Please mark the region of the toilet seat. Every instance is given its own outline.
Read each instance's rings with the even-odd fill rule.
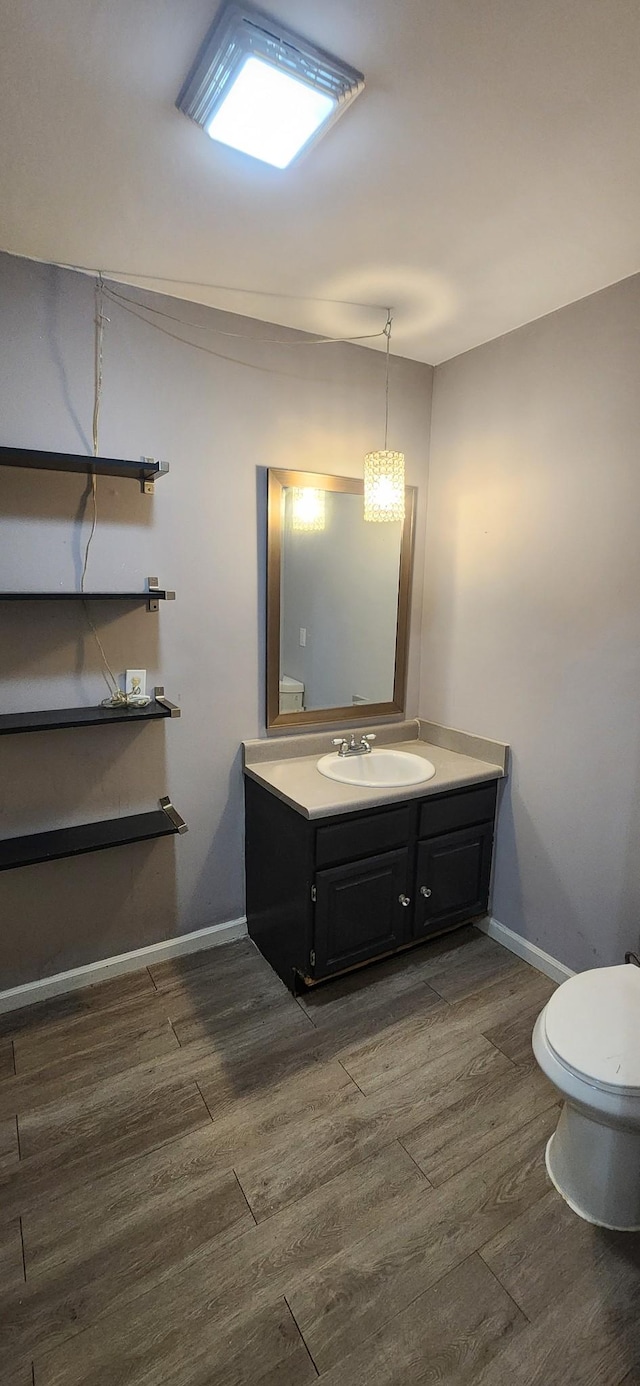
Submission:
[[[551,997],[544,1011],[545,1038],[554,1056],[565,1069],[594,1088],[621,1096],[640,1097],[640,967],[622,965],[590,970],[570,978]]]

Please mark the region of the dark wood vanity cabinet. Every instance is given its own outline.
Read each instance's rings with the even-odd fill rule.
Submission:
[[[315,880],[314,974],[320,976],[327,976],[354,966],[380,954],[394,951],[409,940],[407,909],[402,902],[408,901],[409,851],[404,848],[317,872]]]
[[[432,933],[439,924],[451,925],[486,911],[490,878],[493,835],[493,823],[486,824],[421,841],[418,845],[414,918],[414,933],[416,937]]]
[[[497,786],[495,781],[343,816],[309,820],[248,777],[245,781],[247,912],[249,934],[276,971],[293,990],[299,982],[311,983],[406,947],[486,912],[488,904]]]

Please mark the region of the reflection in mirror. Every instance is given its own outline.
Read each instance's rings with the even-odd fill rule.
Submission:
[[[285,488],[281,580],[281,641],[280,680],[297,681],[305,710],[389,701],[393,694],[400,552],[402,524],[398,521],[377,525],[363,521],[363,497],[341,493],[306,492],[313,497],[324,496],[324,525],[313,524],[313,515],[318,513],[317,500],[307,529],[296,522],[300,507],[294,488]],[[285,681],[284,698],[292,696]]]
[[[268,726],[343,718],[356,720],[372,713],[403,711],[414,489],[407,488],[407,519],[380,523],[365,522],[362,481],[300,473],[269,472]]]

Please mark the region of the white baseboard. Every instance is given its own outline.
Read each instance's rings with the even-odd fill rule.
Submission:
[[[0,1014],[101,982],[115,976],[139,970],[149,965],[200,951],[246,936],[247,926],[246,916],[159,942],[127,953],[101,960],[0,992]]]
[[[486,917],[475,921],[476,927],[498,942],[506,948],[555,981],[562,983],[575,974],[572,970],[537,946],[516,933],[491,916]]]
[[[99,983],[115,976],[139,970],[152,964],[198,952],[246,936],[247,932],[246,916],[159,942],[127,953],[101,960],[0,992],[0,1014]],[[475,922],[476,927],[537,969],[557,982],[563,982],[574,974],[572,970],[492,917],[488,916]]]

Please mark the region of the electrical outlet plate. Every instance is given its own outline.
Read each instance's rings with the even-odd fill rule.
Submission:
[[[146,696],[146,669],[127,669],[125,676],[125,692],[129,695],[140,697]]]

